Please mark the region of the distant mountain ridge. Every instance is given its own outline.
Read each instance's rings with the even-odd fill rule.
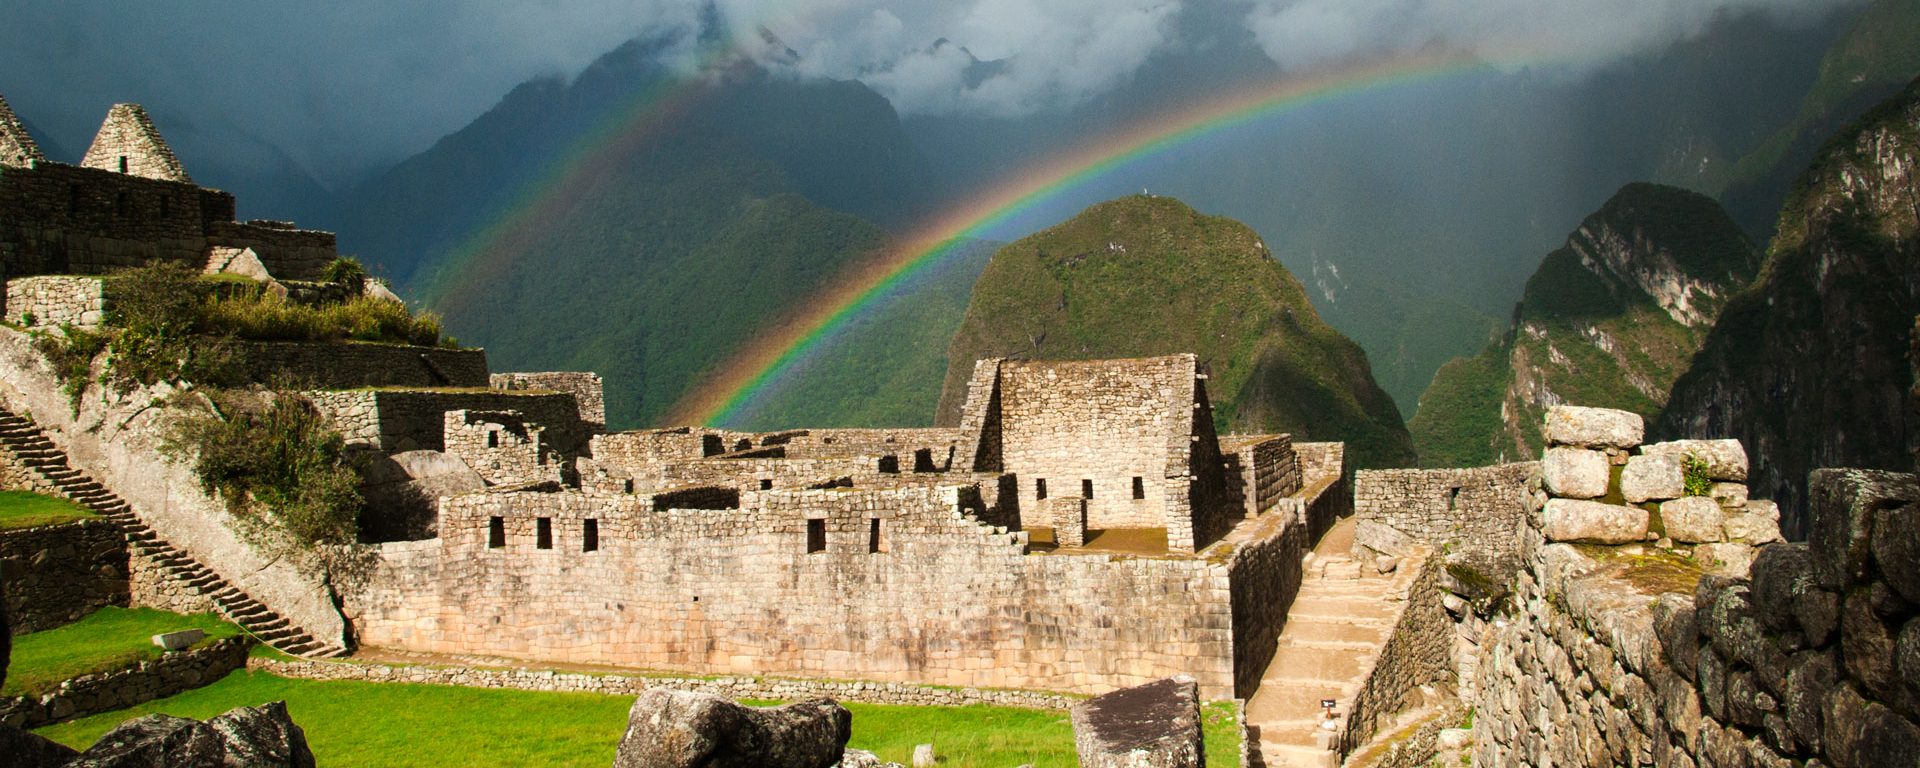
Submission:
[[[1256,232],[1231,219],[1205,215],[1170,197],[1133,195],[1092,206],[1071,219],[999,249],[976,284],[960,330],[953,338],[937,423],[955,424],[974,361],[981,358],[1090,359],[1193,352],[1210,374],[1208,389],[1219,430],[1240,432],[1289,432],[1304,440],[1344,440],[1358,466],[1399,466],[1413,461],[1412,446],[1395,405],[1374,380],[1364,351],[1319,319],[1301,284],[1268,251]]]
[[[1566,245],[1546,256],[1527,284],[1509,332],[1473,358],[1459,358],[1441,367],[1409,425],[1424,465],[1465,466],[1538,457],[1542,446],[1538,427],[1548,406],[1565,403],[1632,410],[1650,419],[1658,417],[1674,380],[1684,372],[1729,297],[1753,280],[1759,265],[1759,251],[1726,212],[1711,198],[1673,187],[1641,183],[1626,185],[1569,236]]]
[[[1779,501],[1789,537],[1805,534],[1806,473],[1814,468],[1840,466],[1893,469],[1909,468],[1907,392],[1913,381],[1908,352],[1916,315],[1920,315],[1920,80],[1914,80],[1899,94],[1877,106],[1824,144],[1795,182],[1758,280],[1731,300],[1688,371],[1674,385],[1669,405],[1652,431],[1663,436],[1736,437],[1755,459],[1749,482],[1756,495]]]

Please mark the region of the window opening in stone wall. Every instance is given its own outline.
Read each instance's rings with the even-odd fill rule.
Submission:
[[[771,490],[773,486],[773,481],[770,479],[759,479],[759,488],[762,490]]]
[[[501,548],[505,546],[505,539],[504,522],[503,517],[490,517],[489,526],[488,548]]]
[[[487,432],[487,448],[499,448],[499,432],[491,430]]]
[[[77,214],[81,208],[82,198],[82,191],[80,185],[71,185],[69,192],[69,214]]]
[[[1461,489],[1460,487],[1453,487],[1448,490],[1447,506],[1450,511],[1458,511],[1458,499]]]
[[[1094,496],[1093,491],[1093,481],[1090,479],[1083,479],[1081,483],[1082,498],[1091,500]]]
[[[633,479],[628,478],[623,480],[623,493],[632,494],[635,492],[635,484]]]
[[[599,550],[598,519],[589,518],[583,520],[582,539],[582,552],[593,552]]]
[[[870,518],[868,549],[868,553],[887,553],[888,548],[883,535],[882,522],[880,518]]]
[[[913,473],[932,473],[938,471],[933,461],[931,448],[922,448],[914,451],[914,460]]]
[[[1132,479],[1132,499],[1139,500],[1145,499],[1145,493],[1143,477],[1135,475]]]
[[[1043,478],[1037,478],[1035,482],[1035,497],[1039,500],[1043,500],[1047,498],[1047,491],[1046,480]]]
[[[897,474],[899,471],[899,461],[896,455],[889,454],[881,457],[877,463],[877,468],[878,472],[886,474]]]
[[[814,553],[823,552],[826,547],[826,521],[822,519],[808,519],[807,524],[807,553]]]
[[[116,216],[124,218],[130,215],[130,205],[129,194],[123,191],[116,193],[115,199],[115,212]]]
[[[164,195],[158,196],[158,208],[161,219],[170,217],[170,198]]]
[[[551,518],[541,517],[536,520],[536,548],[541,549],[552,549],[552,529]]]
[[[743,438],[736,442],[733,448],[734,451],[741,451],[746,450],[752,447],[752,442],[748,439]]]
[[[124,174],[129,173],[129,164],[127,156],[118,156],[118,163],[119,173]]]

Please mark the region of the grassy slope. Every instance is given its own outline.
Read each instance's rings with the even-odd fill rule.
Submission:
[[[406,684],[295,680],[243,670],[206,687],[137,707],[40,729],[42,735],[80,748],[128,718],[158,712],[204,719],[236,707],[285,700],[322,765],[415,768],[458,765],[603,766],[611,762],[632,701],[630,697],[580,693],[535,692]],[[914,744],[933,742],[945,766],[990,768],[1029,763],[1039,768],[1075,766],[1071,727],[1064,713],[992,707],[911,707],[847,704],[853,715],[852,747],[872,750],[885,759],[908,764]],[[1229,705],[1212,705],[1206,713],[1207,740],[1211,765],[1237,766],[1237,746]]]
[[[1598,246],[1588,234],[1611,231],[1634,245],[1636,262],[1651,262],[1645,247],[1669,255],[1685,275],[1723,285],[1723,296],[1752,279],[1756,254],[1736,224],[1710,199],[1670,187],[1636,184],[1624,188],[1569,237],[1569,245],[1548,255],[1528,282],[1518,311],[1521,328],[1473,357],[1458,359],[1438,372],[1409,426],[1426,466],[1471,466],[1540,455],[1538,427],[1545,408],[1519,395],[1523,383],[1540,384],[1567,403],[1632,410],[1651,420],[1658,418],[1666,392],[1704,342],[1709,326],[1689,327],[1673,319],[1647,293],[1602,266],[1584,267],[1575,243],[1590,251]],[[1611,350],[1593,340],[1600,334],[1610,340]],[[1717,302],[1700,300],[1710,315]]]
[[[1296,279],[1266,252],[1255,232],[1229,219],[1206,216],[1171,198],[1131,196],[1093,206],[1074,218],[998,250],[977,283],[963,324],[951,343],[940,421],[951,424],[957,417],[966,376],[977,358],[1007,356],[1046,359],[1087,359],[1195,352],[1211,374],[1208,388],[1220,429],[1240,432],[1289,431],[1307,440],[1343,440],[1361,466],[1398,466],[1412,461],[1411,444],[1394,403],[1373,380],[1364,352],[1321,320]]]
[[[152,635],[194,628],[202,629],[208,634],[202,644],[239,634],[239,628],[211,614],[181,615],[149,608],[128,609],[109,606],[99,609],[77,622],[51,630],[15,636],[2,695],[12,696],[43,693],[57,686],[60,682],[82,674],[112,670],[160,657],[162,651],[150,641]]]
[[[0,530],[30,528],[73,521],[97,516],[96,514],[65,499],[48,495],[24,491],[0,491]]]

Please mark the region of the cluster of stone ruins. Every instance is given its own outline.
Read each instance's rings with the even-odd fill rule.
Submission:
[[[1246,714],[1247,751],[1270,764],[1420,764],[1448,745],[1493,764],[1914,766],[1920,745],[1920,487],[1909,474],[1825,470],[1811,478],[1810,541],[1780,542],[1775,507],[1746,497],[1747,454],[1733,440],[1644,444],[1638,415],[1565,406],[1548,412],[1544,461],[1474,469],[1349,471],[1342,444],[1298,442],[1290,435],[1216,435],[1203,368],[1192,355],[1105,361],[982,360],[974,367],[959,428],[744,431],[704,428],[608,431],[599,376],[585,373],[490,373],[483,352],[369,344],[255,344],[247,350],[257,370],[288,374],[356,451],[366,480],[360,542],[321,570],[271,556],[241,531],[187,468],[156,451],[171,415],[153,405],[170,384],[127,395],[96,391],[74,409],[31,336],[36,327],[97,324],[107,307],[100,274],[159,259],[269,281],[298,296],[334,257],[332,236],[273,222],[233,222],[233,197],[195,186],[138,107],[115,107],[81,167],[46,161],[0,101],[0,249],[10,324],[0,334],[0,476],[8,486],[63,493],[109,512],[126,545],[74,578],[10,579],[7,608],[19,627],[62,620],[76,601],[130,601],[186,611],[221,609],[264,638],[314,660],[272,663],[285,674],[380,679],[392,668],[316,660],[355,651],[625,667],[732,681],[825,680],[848,698],[1024,701],[993,688],[1088,696],[1185,674],[1201,699],[1280,700]],[[3,533],[0,558],[23,562],[62,545]],[[73,526],[92,553],[103,522]],[[1334,526],[1350,526],[1351,546],[1328,552]],[[1472,708],[1471,748],[1452,728]],[[622,679],[581,674],[582,687]],[[1317,623],[1338,637],[1301,634]],[[1350,610],[1320,604],[1345,594]]]

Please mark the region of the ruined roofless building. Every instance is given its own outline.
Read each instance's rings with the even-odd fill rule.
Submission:
[[[208,271],[220,271],[232,264],[257,264],[269,277],[286,280],[314,280],[337,255],[332,233],[296,229],[283,222],[235,220],[235,199],[228,193],[195,185],[143,108],[130,104],[113,105],[79,166],[47,160],[5,101],[0,98],[0,266],[6,278],[47,274],[97,274],[160,260],[177,262]]]

